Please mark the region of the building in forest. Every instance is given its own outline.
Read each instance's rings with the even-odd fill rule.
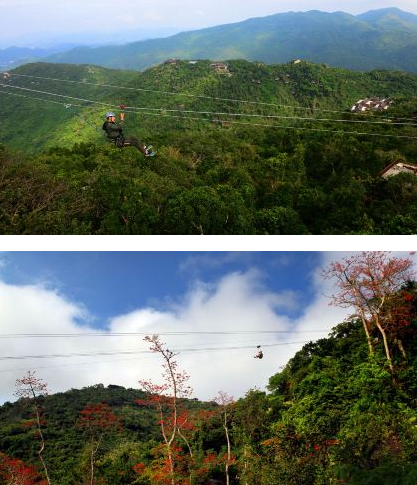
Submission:
[[[229,69],[227,65],[221,62],[214,62],[216,63],[212,63],[211,66],[217,73],[223,74],[227,74],[229,73]]]
[[[383,99],[376,97],[369,98],[365,98],[360,100],[351,107],[351,112],[358,112],[379,111],[385,111],[389,109],[393,102],[392,98],[383,98]]]
[[[410,164],[406,163],[402,160],[395,160],[390,164],[381,172],[381,176],[385,179],[400,173],[411,173],[417,176],[417,166]]]

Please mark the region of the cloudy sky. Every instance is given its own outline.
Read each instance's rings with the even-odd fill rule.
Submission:
[[[36,369],[39,376],[47,382],[52,392],[101,383],[137,387],[139,379],[160,379],[160,362],[157,356],[149,353],[142,334],[165,333],[163,339],[171,349],[179,350],[179,365],[189,373],[196,397],[209,400],[221,389],[238,398],[253,386],[264,389],[269,377],[278,371],[305,342],[325,336],[332,327],[344,319],[346,310],[329,307],[326,295],[331,293],[331,287],[319,277],[320,268],[341,257],[342,253],[220,253],[185,252],[159,253],[128,253],[9,252],[0,254],[0,402],[13,399],[15,380],[30,370]],[[258,344],[263,346],[265,357],[262,361],[253,359]],[[50,337],[30,337],[26,334],[50,334]],[[8,338],[11,334],[20,334],[20,337]]]
[[[124,30],[153,30],[158,31],[168,28],[179,30],[187,30],[243,20],[250,17],[259,17],[281,12],[318,9],[331,12],[340,10],[355,14],[369,10],[387,7],[396,7],[417,14],[417,5],[416,0],[361,0],[259,0],[255,2],[246,0],[178,0],[125,0],[120,3],[109,0],[32,0],[0,0],[1,15],[0,24],[3,41],[23,38],[27,40],[32,34],[34,39],[47,36],[61,38],[65,33],[94,32],[108,31],[111,41],[118,41],[110,37],[111,32],[120,32]]]

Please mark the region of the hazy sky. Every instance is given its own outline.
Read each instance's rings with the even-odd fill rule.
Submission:
[[[258,17],[281,12],[317,9],[327,11],[336,11],[340,10],[355,14],[374,9],[394,6],[417,14],[417,0],[344,0],[340,1],[324,0],[259,0],[255,2],[247,0],[127,0],[121,2],[107,0],[0,0],[0,24],[2,40],[16,38],[32,33],[40,33],[58,35],[72,32],[101,31],[117,32],[126,29],[162,29],[168,27],[173,27],[186,30],[238,21],[251,17]]]
[[[15,380],[30,370],[35,370],[54,392],[101,383],[137,387],[140,379],[160,380],[160,360],[149,352],[142,335],[119,335],[125,333],[172,333],[163,337],[170,349],[180,351],[178,362],[191,376],[191,383],[198,398],[210,399],[221,389],[238,398],[255,386],[264,389],[269,380],[306,342],[326,336],[331,328],[342,321],[350,310],[329,306],[328,296],[334,292],[333,283],[322,279],[319,271],[330,262],[347,255],[342,253],[196,253],[149,253],[145,252],[131,253],[25,253],[0,253],[0,403],[13,398]],[[253,359],[258,344],[263,346],[265,357],[262,361]],[[28,334],[56,334],[52,337],[32,338]],[[23,338],[6,338],[5,334],[27,334]],[[65,337],[61,334],[75,334],[79,336]],[[83,335],[93,332],[94,336]]]

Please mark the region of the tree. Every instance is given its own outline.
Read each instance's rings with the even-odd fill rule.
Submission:
[[[234,398],[230,396],[226,393],[220,390],[218,394],[214,400],[220,407],[220,411],[222,416],[223,424],[223,428],[225,432],[226,439],[227,445],[227,454],[225,462],[225,466],[226,484],[229,485],[230,483],[230,477],[229,470],[230,466],[234,463],[234,458],[232,457],[230,435],[228,419],[230,416],[232,407],[235,403]]]
[[[397,324],[397,318],[402,312],[398,303],[398,295],[402,288],[412,279],[414,274],[412,270],[413,262],[408,258],[391,257],[385,252],[363,252],[354,255],[349,258],[345,258],[340,262],[332,262],[327,269],[323,271],[323,277],[328,278],[335,278],[339,292],[331,296],[331,304],[346,308],[355,307],[361,319],[366,335],[370,353],[373,354],[373,346],[371,338],[371,330],[376,327],[382,335],[385,353],[391,372],[395,371],[392,359],[392,353],[387,334],[394,331]]]
[[[27,403],[32,405],[34,410],[36,427],[37,427],[37,432],[41,442],[41,445],[38,451],[38,455],[43,467],[48,485],[51,485],[48,469],[45,461],[43,455],[45,447],[45,441],[42,429],[43,425],[42,416],[42,411],[39,404],[38,399],[39,396],[48,394],[47,385],[40,379],[36,377],[36,372],[28,371],[27,375],[21,379],[17,379],[16,382],[17,389],[15,395],[22,398]]]
[[[81,428],[86,430],[89,436],[90,442],[90,485],[94,485],[95,481],[95,457],[102,442],[105,433],[120,426],[119,419],[105,402],[100,404],[86,406],[80,413],[80,417],[77,425]]]
[[[384,312],[381,313],[381,324],[387,331],[390,335],[393,341],[398,347],[404,359],[407,359],[407,355],[403,343],[402,339],[407,333],[415,315],[415,307],[414,309],[415,297],[410,292],[405,289],[396,294],[388,301]]]
[[[143,380],[139,381],[142,387],[150,396],[145,400],[137,400],[138,404],[151,406],[155,408],[159,415],[159,423],[164,444],[167,459],[169,478],[172,485],[175,485],[176,480],[175,467],[176,458],[178,458],[178,448],[174,446],[177,435],[185,439],[181,429],[187,425],[187,419],[180,419],[179,399],[189,398],[192,393],[192,389],[188,384],[189,376],[186,372],[178,370],[178,362],[174,359],[177,354],[165,347],[165,343],[161,341],[158,335],[152,336],[147,336],[143,339],[150,344],[150,350],[161,355],[163,359],[163,373],[164,383],[160,385],[154,383],[150,380],[147,381]],[[187,445],[190,451],[189,442]]]
[[[22,461],[11,457],[0,452],[0,478],[3,479],[5,484],[10,485],[45,485],[46,481],[42,480],[39,474],[33,465],[28,465]]]

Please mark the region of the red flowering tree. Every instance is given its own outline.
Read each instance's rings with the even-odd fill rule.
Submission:
[[[181,410],[178,416],[178,434],[186,445],[189,454],[187,462],[187,466],[189,475],[189,483],[192,484],[194,476],[201,477],[207,473],[210,466],[214,464],[208,459],[211,455],[210,454],[205,457],[202,462],[195,457],[190,443],[192,443],[196,434],[201,428],[203,424],[215,416],[216,412],[207,410],[196,410],[192,411],[186,410]]]
[[[415,316],[415,299],[413,294],[408,291],[404,290],[392,296],[392,298],[388,301],[384,310],[380,316],[381,325],[387,332],[390,336],[392,341],[397,345],[404,359],[408,359],[406,353],[403,343],[403,339],[409,334],[410,326]]]
[[[90,446],[90,485],[94,485],[95,481],[95,458],[106,432],[117,429],[120,425],[120,420],[111,410],[107,403],[102,403],[100,404],[86,406],[80,413],[80,417],[77,423],[77,426],[85,430],[89,436]]]
[[[228,419],[230,416],[235,402],[234,398],[230,396],[226,393],[220,390],[218,394],[214,400],[219,406],[220,411],[222,418],[223,426],[225,433],[227,445],[227,454],[224,459],[225,470],[226,478],[226,484],[230,485],[229,467],[235,463],[235,458],[232,454]]]
[[[370,353],[373,353],[371,335],[372,329],[377,328],[382,337],[386,356],[390,369],[394,371],[391,348],[388,339],[388,335],[396,332],[398,321],[403,321],[400,317],[403,311],[398,304],[398,296],[403,288],[414,276],[412,259],[391,257],[385,252],[363,252],[336,262],[331,263],[327,269],[323,271],[323,277],[335,279],[339,291],[331,297],[331,304],[347,308],[351,307],[355,308],[362,321],[367,339]]]
[[[189,398],[193,391],[188,384],[189,376],[186,372],[179,370],[177,362],[175,358],[177,354],[167,348],[157,335],[145,336],[145,341],[150,344],[150,350],[155,353],[160,354],[163,360],[163,384],[156,384],[150,380],[143,380],[139,381],[143,389],[148,395],[146,400],[137,400],[137,404],[150,406],[157,410],[159,417],[159,424],[163,440],[163,447],[165,454],[164,462],[160,468],[161,473],[154,475],[154,481],[167,484],[176,485],[177,477],[176,465],[183,461],[179,453],[181,448],[176,445],[176,440],[179,436],[187,445],[189,451],[192,457],[191,447],[184,431],[190,426],[190,417],[180,411],[180,399]]]
[[[46,383],[43,382],[43,380],[36,377],[36,372],[27,371],[29,372],[21,379],[16,379],[16,387],[17,389],[15,393],[16,396],[23,399],[26,404],[32,406],[34,414],[34,421],[41,444],[38,451],[38,455],[43,467],[45,474],[47,483],[51,485],[48,469],[43,455],[45,448],[45,441],[43,431],[44,421],[42,417],[42,410],[39,404],[39,396],[46,395],[48,392]]]
[[[33,465],[28,465],[22,461],[11,457],[0,452],[0,482],[9,485],[46,485],[47,481],[43,480]]]

